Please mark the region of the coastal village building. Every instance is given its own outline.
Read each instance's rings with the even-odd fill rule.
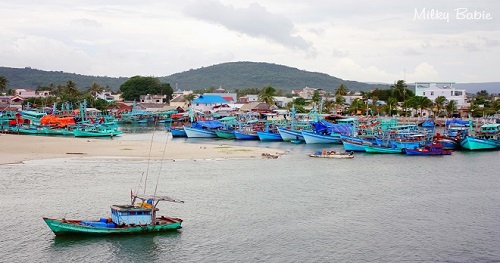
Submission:
[[[113,93],[110,91],[103,91],[101,92],[97,92],[95,96],[94,95],[95,99],[100,99],[104,100],[108,102],[116,101],[120,100],[120,95],[116,94],[118,95],[111,94]]]
[[[275,105],[279,107],[286,107],[286,105],[294,100],[293,98],[281,97],[273,97],[274,101],[275,101]]]
[[[219,95],[207,95],[203,94],[205,95],[201,95],[196,99],[191,102],[193,109],[196,110],[203,112],[207,112],[212,110],[215,106],[219,106],[223,104],[228,104],[228,101]]]
[[[185,95],[179,95],[170,100],[170,106],[173,106],[177,108],[179,107],[182,108],[188,108],[189,104],[189,102],[186,98]]]
[[[45,98],[51,95],[50,92],[51,91],[37,91],[29,89],[15,89],[15,95],[19,96],[25,99],[28,98]]]
[[[258,100],[258,95],[256,95],[248,94],[248,95],[240,97],[239,101],[240,103],[244,103],[257,102]]]
[[[177,108],[167,104],[153,103],[139,103],[137,104],[136,105],[136,109],[142,111],[152,112],[156,112],[167,111],[176,109]]]
[[[205,93],[202,95],[209,96],[213,96],[211,95],[220,96],[228,102],[226,103],[236,103],[237,101],[237,94],[235,93]]]
[[[142,103],[161,104],[167,103],[166,102],[166,95],[154,95],[148,94],[146,95],[140,95],[139,101]]]
[[[250,112],[267,113],[272,111],[272,109],[270,105],[266,103],[262,102],[253,102],[245,104],[240,108],[240,111],[246,112]]]
[[[363,97],[364,96],[362,96],[358,93],[353,95],[347,95],[342,97],[345,99],[345,104],[349,104],[348,105],[352,104],[353,101],[357,99],[361,99],[362,101]]]
[[[457,107],[460,111],[460,109],[468,108],[470,105],[467,101],[466,90],[458,90],[453,87],[454,82],[415,82],[415,96],[421,96],[429,98],[430,100],[434,102],[436,98],[440,96],[444,96],[449,101],[453,100],[457,102]]]
[[[296,95],[302,98],[307,99],[312,99],[313,96],[315,91],[318,91],[319,95],[323,97],[326,93],[327,92],[322,89],[319,89],[307,87],[306,87],[301,90],[292,90],[292,95]]]

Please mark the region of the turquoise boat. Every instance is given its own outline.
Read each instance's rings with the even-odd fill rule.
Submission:
[[[112,137],[117,136],[122,134],[122,131],[119,130],[115,127],[104,125],[85,124],[83,125],[78,125],[74,127],[73,128],[73,133],[75,137]]]
[[[403,149],[398,148],[394,147],[388,147],[377,145],[363,145],[364,148],[367,153],[374,153],[393,154],[401,154],[403,153]]]
[[[183,201],[177,200],[167,196],[147,195],[138,195],[132,194],[131,198],[132,200],[131,205],[111,205],[111,217],[107,218],[103,218],[93,221],[65,219],[66,218],[58,219],[43,217],[44,221],[56,236],[71,235],[105,235],[128,234],[138,234],[176,230],[181,228],[183,219],[163,216],[158,217],[156,212],[160,210],[156,207],[160,201],[183,203]]]
[[[500,149],[500,124],[494,123],[489,124],[485,124],[480,127],[480,131],[473,136],[468,136],[464,138],[461,142],[461,148],[469,150],[489,150]]]

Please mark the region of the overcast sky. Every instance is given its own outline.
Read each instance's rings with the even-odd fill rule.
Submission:
[[[403,1],[373,0],[369,1],[301,0],[246,1],[242,0],[144,0],[140,1],[120,0],[48,0],[44,1],[24,0],[9,1],[0,0],[0,66],[13,67],[29,67],[44,70],[113,77],[150,76],[166,76],[171,74],[227,62],[246,61],[274,63],[314,72],[320,72],[348,80],[391,83],[404,78],[407,82],[424,81],[481,82],[499,81],[500,39],[500,1],[463,0],[459,1]]]

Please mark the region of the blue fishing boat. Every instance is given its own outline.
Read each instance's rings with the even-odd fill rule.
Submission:
[[[301,130],[293,130],[282,127],[279,127],[277,128],[279,133],[282,138],[283,141],[287,141],[296,140],[298,139],[304,141],[304,137],[302,135]]]
[[[236,140],[259,140],[259,135],[258,137],[257,133],[248,133],[241,131],[235,131],[233,132]]]
[[[261,141],[281,141],[283,140],[280,134],[277,129],[278,126],[268,123],[267,123],[265,128],[264,131],[258,131],[256,132],[258,136]]]
[[[480,127],[480,131],[473,136],[466,136],[461,142],[461,148],[469,150],[487,150],[500,149],[500,124],[494,123],[489,124],[485,124]]]
[[[364,138],[345,135],[341,135],[341,139],[343,146],[346,151],[365,152],[364,144],[372,144],[376,143],[375,138],[373,137],[364,137]]]
[[[183,127],[166,127],[167,132],[170,132],[172,135],[172,137],[177,137],[175,138],[182,137],[187,137],[187,135]]]
[[[407,155],[430,156],[439,155],[451,155],[453,151],[449,150],[446,150],[442,144],[436,143],[429,143],[431,144],[427,144],[423,147],[419,147],[403,149],[403,152]]]
[[[224,128],[224,124],[216,120],[201,121],[201,120],[194,123],[193,123],[191,127],[185,126],[184,125],[184,129],[188,138],[216,138],[218,137],[216,133],[215,134],[215,130],[219,129]]]
[[[260,131],[257,131],[257,134],[260,140],[263,141],[281,141],[283,140],[279,132]]]
[[[302,137],[303,137],[306,144],[318,144],[337,143],[337,144],[342,142],[341,141],[340,134],[335,133],[325,134],[320,134],[313,131],[302,131]]]
[[[432,142],[441,144],[442,146],[443,144],[444,149],[451,150],[455,150],[460,148],[461,147],[459,138],[458,137],[444,136],[439,133],[435,133],[437,134],[432,138]]]

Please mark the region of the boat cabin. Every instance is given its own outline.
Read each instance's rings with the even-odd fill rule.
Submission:
[[[128,205],[111,205],[111,218],[114,223],[118,225],[123,225],[121,224],[130,225],[143,225],[152,223],[152,211],[151,207]]]

